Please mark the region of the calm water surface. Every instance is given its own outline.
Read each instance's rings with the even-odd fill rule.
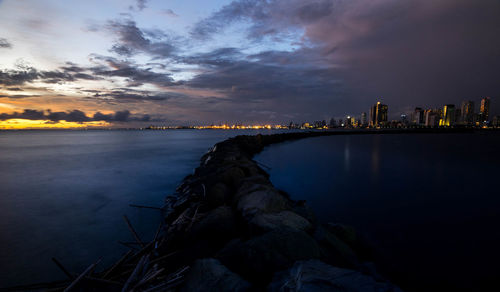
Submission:
[[[126,249],[116,241],[134,241],[121,216],[127,214],[143,240],[152,240],[160,218],[159,212],[155,210],[130,208],[130,203],[154,206],[161,206],[166,195],[173,192],[182,179],[199,165],[199,159],[212,145],[231,136],[243,134],[256,134],[258,131],[216,131],[177,130],[173,131],[40,131],[0,132],[0,287],[65,278],[50,259],[54,256],[70,270],[76,273],[83,271],[87,266],[102,256],[104,264],[114,262]]]
[[[401,135],[376,135],[320,137],[273,145],[254,158],[270,167],[271,180],[277,187],[286,191],[295,199],[306,199],[322,221],[346,223],[353,226],[367,237],[376,248],[382,261],[389,264],[384,269],[390,272],[405,289],[415,291],[500,291],[500,228],[500,134],[433,134]]]

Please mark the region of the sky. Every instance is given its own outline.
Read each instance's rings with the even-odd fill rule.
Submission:
[[[146,125],[182,125],[224,123],[282,123],[321,120],[333,117],[358,116],[376,102],[381,101],[389,106],[389,117],[394,119],[416,107],[435,108],[448,104],[460,105],[463,100],[474,100],[478,109],[481,98],[491,96],[491,114],[500,114],[500,1],[496,0],[404,0],[197,0],[87,0],[83,1],[37,0],[0,0],[0,127],[136,127]]]

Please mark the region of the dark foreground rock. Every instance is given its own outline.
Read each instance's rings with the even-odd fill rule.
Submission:
[[[387,282],[381,282],[376,280],[372,277],[363,274],[357,271],[334,267],[317,260],[310,260],[308,261],[298,261],[288,270],[277,273],[272,282],[268,287],[268,291],[273,292],[286,292],[290,291],[298,292],[302,291],[313,292],[329,291],[348,292],[402,292],[399,288]]]
[[[196,292],[200,291],[215,292],[233,292],[246,291],[250,288],[250,284],[236,274],[232,272],[215,259],[201,259],[194,262],[190,271],[187,276],[185,285],[182,287],[181,291],[186,292]]]

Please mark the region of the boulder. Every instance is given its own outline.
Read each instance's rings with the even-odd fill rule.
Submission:
[[[355,230],[353,227],[342,224],[334,223],[329,223],[325,225],[326,229],[351,246],[353,246],[357,245],[358,238]]]
[[[246,176],[244,172],[241,168],[237,167],[233,166],[235,167],[230,167],[226,169],[221,171],[218,175],[221,181],[229,186],[233,187],[237,187],[242,179]]]
[[[219,182],[212,186],[210,188],[207,193],[207,199],[210,206],[215,207],[219,206],[224,205],[227,200],[229,200],[230,194],[230,189],[224,184]]]
[[[202,259],[196,261],[191,268],[188,274],[185,282],[181,290],[185,292],[210,291],[218,292],[229,291],[248,291],[250,287],[250,284],[224,266],[217,260],[212,258]]]
[[[373,260],[373,250],[371,244],[361,235],[359,235],[353,227],[347,225],[335,223],[329,223],[323,226],[331,233],[351,247],[362,260]]]
[[[297,201],[292,208],[294,212],[303,217],[307,219],[311,224],[316,225],[317,223],[317,219],[313,210],[307,205],[305,201],[301,200],[302,201]]]
[[[189,240],[194,241],[203,238],[209,238],[213,240],[227,240],[235,236],[237,232],[237,219],[231,207],[227,206],[221,206],[210,211],[202,218],[198,221],[194,223],[188,232],[189,234]]]
[[[295,261],[315,258],[319,258],[320,254],[320,250],[315,240],[306,233],[302,231],[288,228],[284,228],[271,231],[260,236],[252,238],[247,241],[237,240],[233,240],[220,251],[216,256],[222,263],[245,278],[253,282],[266,285],[271,279],[273,274],[277,271],[291,267]]]
[[[286,227],[299,230],[308,232],[312,230],[312,224],[308,220],[297,214],[293,212],[285,210],[280,212],[274,213],[257,213],[250,219],[248,223],[251,229],[259,231],[269,231]]]
[[[358,266],[359,262],[356,254],[352,248],[333,234],[321,226],[315,229],[314,237],[320,245],[323,257],[330,263],[336,265],[336,266],[349,267],[353,268]]]
[[[313,292],[316,291],[367,292],[402,292],[399,288],[388,282],[380,282],[369,276],[353,270],[338,268],[324,263],[318,260],[309,260],[307,261],[298,261],[289,270],[282,272],[276,274],[272,282],[268,287],[268,291],[281,291],[279,292],[292,291],[296,292],[303,291]]]
[[[258,190],[239,196],[237,204],[237,209],[243,216],[248,218],[255,214],[259,212],[266,213],[277,212],[285,210],[289,208],[289,201],[284,197],[277,191],[271,188],[266,188]]]
[[[237,193],[235,197],[236,200],[243,195],[256,190],[261,189],[267,189],[272,188],[272,186],[268,178],[263,175],[258,174],[258,175],[251,176],[247,177],[242,180],[241,180],[239,188],[237,189]]]

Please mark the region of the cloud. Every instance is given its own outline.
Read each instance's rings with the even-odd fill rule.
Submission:
[[[12,48],[12,44],[6,39],[4,38],[0,38],[0,49],[8,49]]]
[[[162,101],[183,96],[183,95],[177,93],[159,92],[142,91],[136,90],[132,90],[128,88],[123,89],[113,90],[112,91],[95,93],[92,97],[100,98],[104,97],[106,98],[110,98],[115,101]]]
[[[158,32],[148,33],[154,38],[167,37],[167,40],[154,41],[147,37],[145,33],[140,29],[137,26],[135,21],[128,19],[123,20],[117,20],[109,21],[106,28],[118,37],[118,43],[113,45],[113,46],[110,50],[119,55],[129,57],[139,52],[148,54],[157,58],[165,58],[172,57],[176,51],[176,47],[172,44],[173,40],[168,38],[168,36],[162,32],[160,35]]]
[[[103,56],[94,54],[90,58],[93,62],[100,65],[90,68],[94,76],[109,77],[123,77],[128,79],[130,87],[135,87],[147,83],[155,84],[161,86],[165,86],[174,85],[175,83],[172,77],[166,73],[158,73],[153,71],[151,67],[148,67],[144,69],[129,61],[119,60],[115,58],[107,56]]]
[[[137,8],[141,11],[147,7],[147,0],[136,0],[137,4]]]
[[[0,69],[0,85],[9,86],[15,86],[36,81],[40,81],[48,83],[73,82],[77,80],[96,80],[96,77],[85,73],[74,73],[85,70],[74,65],[70,67],[62,67],[61,70],[55,70],[49,71],[39,70],[30,66],[19,66],[15,69]]]
[[[39,97],[42,95],[38,95],[22,94],[18,94],[10,95],[0,94],[0,98],[6,98],[15,99],[26,98],[35,97]]]
[[[462,0],[420,1],[376,0],[372,1],[356,0],[349,1],[333,0],[239,0],[233,1],[194,25],[190,33],[193,38],[207,40],[237,24],[246,26],[247,37],[258,43],[266,38],[274,44],[299,48],[285,52],[270,50],[247,56],[247,62],[226,58],[216,60],[204,59],[212,63],[186,84],[229,89],[232,82],[238,90],[230,94],[256,100],[260,97],[290,96],[290,104],[295,103],[294,96],[309,96],[311,103],[324,102],[335,115],[363,110],[360,105],[367,107],[380,98],[390,105],[390,111],[394,114],[408,105],[433,107],[448,103],[458,103],[463,99],[492,95],[498,92],[498,73],[494,70],[500,66],[500,40],[497,36],[500,32],[500,19],[496,12],[500,10],[500,2],[492,0],[478,2]],[[268,74],[269,81],[259,78],[258,74]],[[318,113],[325,112],[324,108],[314,110]],[[307,86],[302,89],[296,85]]]
[[[80,123],[94,121],[119,122],[146,122],[151,120],[149,115],[137,116],[133,116],[129,110],[117,111],[112,114],[103,114],[100,112],[95,113],[92,117],[79,110],[74,110],[63,112],[54,112],[50,110],[45,111],[41,111],[29,109],[26,109],[22,112],[15,112],[11,114],[4,113],[0,114],[0,120],[18,119],[41,120],[49,120],[53,122],[64,120],[68,122],[76,122]]]
[[[170,17],[178,17],[179,15],[175,13],[172,9],[165,9],[161,11],[163,12],[162,13]]]

